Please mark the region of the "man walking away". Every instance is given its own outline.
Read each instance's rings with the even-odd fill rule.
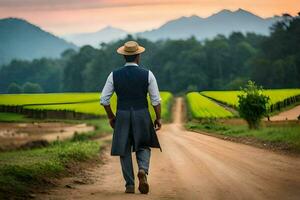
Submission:
[[[108,77],[102,92],[100,100],[106,111],[111,127],[114,129],[111,152],[111,156],[120,156],[120,160],[122,169],[123,176],[125,180],[126,193],[135,193],[135,188],[134,175],[132,161],[132,151],[136,153],[136,158],[139,170],[137,175],[139,180],[138,190],[143,194],[149,193],[149,185],[147,181],[147,177],[149,169],[150,156],[151,152],[150,147],[157,148],[161,148],[155,131],[161,129],[161,107],[160,102],[161,100],[157,83],[155,77],[151,71],[139,66],[140,60],[140,54],[144,52],[145,48],[141,46],[135,41],[128,41],[121,47],[116,52],[124,56],[126,63],[124,66],[111,72]],[[156,118],[153,125],[149,112],[147,97],[148,92],[156,114]],[[115,117],[110,106],[110,98],[115,91],[117,98],[117,109]]]

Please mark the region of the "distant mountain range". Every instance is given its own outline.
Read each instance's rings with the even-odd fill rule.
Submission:
[[[169,39],[184,39],[193,36],[200,40],[214,37],[219,34],[228,35],[234,31],[239,31],[244,33],[249,32],[254,32],[259,34],[268,35],[270,31],[269,28],[277,21],[281,19],[280,17],[262,18],[252,13],[242,9],[239,9],[235,11],[231,11],[225,9],[206,18],[202,18],[198,16],[194,15],[190,17],[182,17],[168,22],[157,29],[152,30],[139,33],[137,33],[137,37],[138,36],[152,40]]]
[[[249,32],[253,32],[259,34],[268,35],[270,31],[269,28],[277,21],[281,19],[281,17],[277,17],[263,18],[245,10],[241,9],[233,11],[225,9],[204,19],[195,15],[188,17],[182,17],[168,22],[156,29],[150,31],[140,32],[132,35],[149,39],[153,41],[164,39],[185,39],[194,36],[198,39],[201,40],[214,37],[219,34],[228,35],[234,31],[239,31],[244,33]],[[128,34],[126,31],[112,27],[108,27],[94,33],[88,33],[65,36],[64,38],[80,46],[85,44],[89,44],[95,46],[99,46],[99,43],[106,42],[122,38]]]
[[[54,58],[59,57],[62,52],[67,49],[77,49],[77,46],[62,39],[50,33],[45,31],[38,27],[24,20],[15,18],[6,18],[4,19],[0,19],[0,65],[10,62],[14,58],[22,59],[31,60],[35,58],[48,57]]]
[[[30,23],[22,19],[12,18],[0,19],[0,65],[10,62],[14,58],[31,60],[31,59],[43,57],[58,57],[65,49],[79,49],[76,45],[81,46],[88,44],[97,47],[103,42],[108,42],[125,37],[128,33],[123,30],[109,26],[96,32],[90,33],[75,34],[63,36],[63,39],[43,30],[37,26]],[[206,18],[202,18],[198,16],[182,17],[168,22],[156,29],[149,31],[135,33],[132,35],[149,39],[153,41],[164,39],[184,39],[193,36],[200,40],[208,38],[212,38],[218,34],[228,35],[234,31],[239,31],[244,33],[249,32],[254,32],[259,34],[268,35],[270,26],[282,18],[280,17],[262,18],[252,13],[242,9],[239,9],[235,11],[223,10]]]
[[[88,45],[86,44],[91,45],[95,47],[99,47],[100,43],[103,42],[110,42],[110,41],[119,39],[126,36],[128,33],[125,31],[121,29],[110,27],[112,26],[108,26],[96,32],[88,33],[76,34],[66,35],[62,37],[66,39],[66,40],[71,41],[75,44],[79,46]]]

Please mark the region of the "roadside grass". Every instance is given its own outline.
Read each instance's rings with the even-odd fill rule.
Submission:
[[[99,150],[104,145],[100,142],[83,140],[77,141],[71,140],[73,141],[55,142],[44,148],[0,153],[0,199],[5,198],[11,198],[15,196],[19,197],[24,195],[25,198],[29,193],[32,188],[43,185],[47,179],[64,175],[67,171],[68,164],[75,162],[85,161],[91,159],[99,154]]]
[[[204,131],[213,134],[234,138],[240,138],[238,139],[247,138],[252,138],[257,140],[257,141],[270,143],[275,145],[284,146],[284,149],[300,153],[300,128],[299,124],[295,124],[275,125],[269,125],[262,128],[258,130],[249,130],[246,125],[235,125],[223,124],[216,122],[218,121],[196,122],[190,121],[185,125],[187,129],[195,131]]]
[[[0,112],[0,121],[3,122],[13,122],[24,121],[28,121],[28,118],[25,118],[27,117],[21,114],[16,113]]]
[[[95,141],[91,141],[91,139],[98,138],[106,135],[111,134],[112,130],[107,120],[103,118],[83,120],[64,120],[60,119],[38,120],[29,118],[19,117],[18,114],[8,113],[10,115],[13,122],[55,122],[72,123],[77,124],[82,122],[95,127],[96,130],[81,134],[75,133],[71,139],[63,141],[56,141],[50,144],[49,146],[42,148],[26,150],[18,150],[7,152],[0,152],[0,199],[14,198],[15,197],[27,198],[32,188],[38,187],[44,185],[47,180],[53,178],[57,178],[66,175],[68,171],[68,165],[74,163],[85,161],[93,158],[98,155],[100,150],[106,144]],[[3,115],[7,120],[7,112]]]

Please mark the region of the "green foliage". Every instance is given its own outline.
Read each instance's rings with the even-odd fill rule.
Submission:
[[[191,92],[186,95],[189,110],[194,118],[198,119],[215,118],[224,118],[233,117],[234,115],[230,112],[217,104],[209,99],[201,95],[197,92]]]
[[[8,89],[7,93],[10,94],[18,94],[23,92],[22,87],[19,85],[15,83],[11,83],[8,87]]]
[[[227,84],[225,89],[230,89],[228,90],[232,89],[237,90],[239,89],[247,83],[247,80],[240,77],[238,77],[234,79]]]
[[[240,95],[238,95],[238,99],[239,104],[238,109],[240,116],[246,120],[248,124],[250,129],[255,129],[259,128],[260,122],[264,115],[266,115],[267,111],[267,104],[269,100],[269,97],[263,94],[263,92],[262,88],[257,86],[254,82],[250,81],[248,83],[242,90],[243,93]]]
[[[26,93],[42,93],[43,91],[43,90],[39,84],[28,82],[26,82],[23,86],[23,92]]]
[[[98,55],[98,50],[97,50],[92,47],[87,45],[87,46],[82,47],[78,53],[79,54],[72,55],[70,61],[69,59],[64,69],[63,78],[64,82],[63,83],[63,90],[66,91],[70,92],[79,91],[89,91],[91,90],[86,90],[84,85],[83,83],[85,82],[83,73],[89,62],[94,58],[101,55]],[[96,74],[98,75],[102,74],[100,73],[101,74]]]
[[[12,82],[16,82],[17,84],[22,85],[28,82],[37,83],[42,87],[45,92],[58,92],[61,90],[62,78],[63,69],[66,61],[63,59],[59,60],[55,60],[46,58],[42,58],[40,59],[36,59],[30,62],[28,61],[15,60],[11,61],[8,65],[3,66],[0,70],[0,93],[4,93],[7,92],[8,87]]]
[[[264,87],[282,88],[283,87],[298,87],[300,78],[300,56],[299,52],[300,46],[300,41],[299,37],[300,31],[300,16],[292,17],[284,16],[282,21],[275,23],[271,30],[271,35],[261,42],[260,48],[261,52],[249,63],[252,67],[251,74],[251,78],[259,84],[264,85]]]

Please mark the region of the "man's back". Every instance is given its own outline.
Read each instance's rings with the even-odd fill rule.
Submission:
[[[113,74],[113,78],[114,88],[118,98],[118,103],[117,101],[118,108],[123,110],[128,109],[140,109],[148,107],[147,96],[149,82],[148,84],[148,77],[149,71],[145,69],[138,66],[132,65],[128,65],[114,71]]]

